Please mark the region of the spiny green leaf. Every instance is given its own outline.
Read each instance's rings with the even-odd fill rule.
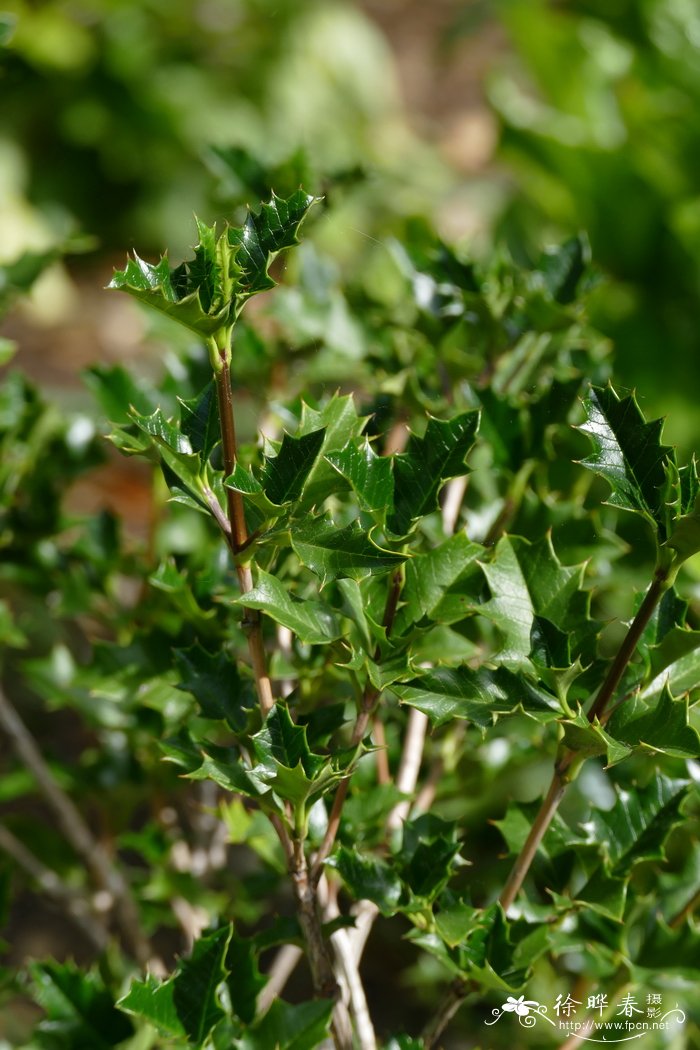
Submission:
[[[227,982],[233,1012],[246,1024],[252,1024],[256,1015],[256,998],[268,980],[259,972],[257,954],[252,940],[233,935],[229,943],[224,967],[229,971]]]
[[[38,1031],[61,1031],[64,1045],[79,1050],[106,1050],[129,1038],[133,1033],[132,1023],[115,1007],[113,997],[97,974],[81,970],[73,963],[46,962],[33,964],[30,968],[37,1000],[46,1012],[46,1018],[39,1025]]]
[[[595,810],[586,829],[590,834],[592,840],[602,845],[610,867],[610,873],[615,876],[625,875],[640,860],[663,859],[663,845],[672,827],[681,820],[680,806],[689,793],[688,781],[676,780],[657,774],[647,787],[634,790],[617,789],[617,801],[609,811]]]
[[[633,957],[635,968],[647,970],[656,975],[663,971],[682,975],[695,984],[700,980],[700,932],[694,923],[687,921],[678,929],[669,927],[660,915],[655,911],[646,926],[644,939]]]
[[[623,921],[629,880],[625,878],[619,878],[608,876],[603,867],[599,867],[580,890],[575,893],[576,900],[586,905],[599,914],[618,922]]]
[[[324,439],[324,430],[318,430],[299,437],[292,437],[285,433],[278,454],[274,457],[267,459],[262,481],[262,486],[269,501],[278,506],[295,501],[300,496],[306,480],[322,447]]]
[[[339,576],[359,578],[388,572],[400,565],[406,558],[401,554],[383,549],[376,545],[357,520],[343,528],[338,528],[328,515],[290,526],[290,542],[300,561],[320,577],[323,585]]]
[[[666,545],[678,553],[680,562],[700,551],[700,482],[696,460],[694,456],[689,464],[678,469],[673,462],[669,463],[668,469],[671,492],[671,501],[674,513],[673,526]]]
[[[662,419],[647,423],[633,395],[621,398],[610,385],[606,388],[592,387],[585,402],[587,419],[579,428],[590,436],[594,449],[593,454],[583,461],[583,465],[606,478],[611,487],[610,504],[643,514],[658,530],[662,542],[667,539],[667,514],[664,498],[667,464],[673,461],[673,449],[661,444]]]
[[[244,227],[228,227],[228,241],[236,250],[236,262],[241,271],[238,283],[237,295],[241,303],[256,293],[274,287],[275,283],[268,273],[269,265],[279,252],[298,243],[297,235],[299,227],[315,199],[300,189],[286,200],[273,194],[269,203],[262,203],[259,213],[249,212]]]
[[[507,714],[520,707],[536,716],[554,718],[559,711],[558,701],[523,675],[516,675],[504,667],[493,670],[482,668],[478,670],[463,667],[457,669],[439,668],[404,683],[394,683],[391,688],[404,702],[424,712],[435,725],[441,725],[454,718],[468,719],[483,728],[492,725],[500,714]]]
[[[274,763],[291,768],[301,764],[308,777],[314,777],[328,760],[324,756],[315,754],[309,749],[305,726],[296,725],[292,720],[286,703],[278,702],[269,713],[263,727],[253,738],[256,754],[262,764]]]
[[[219,442],[221,437],[218,404],[215,384],[213,379],[201,392],[198,396],[190,400],[179,399],[181,410],[181,432],[189,442],[193,451],[201,454],[203,462],[207,460],[212,450]]]
[[[394,509],[388,519],[388,527],[397,535],[405,535],[410,529],[414,521],[436,508],[438,495],[445,481],[466,473],[465,459],[475,440],[479,422],[478,412],[470,411],[459,415],[450,420],[444,421],[430,417],[424,437],[411,435],[405,452],[394,457]]]
[[[186,1036],[194,1047],[201,1047],[216,1023],[224,1018],[225,1014],[218,1001],[217,990],[226,975],[224,963],[232,928],[227,926],[201,937],[195,944],[190,957],[181,961],[174,975],[162,983],[149,975],[145,981],[134,980],[129,991],[118,1003],[121,1008],[152,1023],[167,1035]]]
[[[591,723],[583,713],[579,712],[576,716],[562,721],[564,732],[563,740],[567,747],[581,757],[591,757],[597,755],[605,755],[609,766],[613,765],[629,756],[632,750],[631,746],[619,740],[616,735],[606,732],[597,720]]]
[[[269,204],[263,204],[259,214],[249,213],[244,226],[239,228],[225,226],[221,235],[217,234],[216,225],[209,227],[197,220],[199,242],[194,250],[194,259],[171,270],[167,255],[154,265],[144,261],[135,252],[123,271],[116,271],[108,287],[125,291],[204,337],[209,337],[231,327],[246,301],[253,295],[275,285],[268,273],[269,265],[279,251],[296,243],[297,230],[314,199],[300,190],[286,200],[273,196]]]
[[[371,514],[383,513],[392,514],[393,508],[394,486],[392,472],[392,462],[389,457],[376,455],[368,439],[364,439],[347,444],[344,448],[326,453],[325,458],[348,482],[356,494],[360,508]]]
[[[329,495],[345,486],[343,479],[331,465],[326,456],[342,450],[360,436],[367,423],[368,417],[358,415],[353,396],[336,394],[320,408],[313,408],[304,402],[297,436],[302,436],[320,429],[325,429],[324,440],[319,455],[311,469],[305,483],[301,503],[306,507],[320,505]]]
[[[317,1050],[327,1036],[334,1004],[331,1000],[320,999],[296,1005],[292,1005],[277,999],[263,1017],[247,1031],[243,1037],[234,1043],[235,1050]]]
[[[659,699],[651,709],[641,701],[622,704],[609,723],[610,732],[616,739],[632,746],[640,746],[675,757],[684,758],[700,758],[700,737],[695,729],[688,724],[688,696],[675,700],[666,684]]]
[[[256,770],[247,768],[236,754],[204,741],[200,746],[200,763],[187,774],[188,779],[197,780],[212,780],[227,791],[254,799],[262,806],[276,808],[270,794],[270,786],[256,775]],[[187,755],[183,759],[189,763],[191,758]],[[176,753],[174,758],[182,760]]]
[[[484,547],[470,541],[464,531],[460,531],[425,554],[420,554],[407,560],[402,598],[406,606],[399,614],[399,627],[405,621],[412,623],[432,614],[439,622],[446,623],[452,622],[439,611],[439,604],[446,591],[471,569],[479,556],[484,554]],[[464,619],[464,609],[458,614],[458,619]]]
[[[393,866],[377,857],[367,854],[361,854],[356,850],[341,846],[327,863],[331,866],[335,867],[355,899],[367,899],[373,901],[384,915],[388,916],[396,913],[403,893],[401,880],[398,873]]]
[[[291,629],[301,641],[307,644],[323,644],[341,637],[341,629],[331,608],[320,601],[293,599],[280,581],[262,570],[258,570],[255,588],[236,600],[245,607],[260,609],[270,616],[277,622]]]
[[[226,719],[233,730],[242,730],[245,726],[249,710],[256,705],[252,690],[244,688],[235,665],[223,651],[211,655],[197,642],[192,648],[185,650],[175,650],[175,657],[181,676],[179,688],[192,694],[198,702],[206,718]]]

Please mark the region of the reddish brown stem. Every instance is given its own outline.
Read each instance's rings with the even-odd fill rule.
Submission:
[[[274,707],[274,699],[268,671],[263,637],[261,616],[258,610],[246,608],[243,624],[246,634],[260,706],[264,716]],[[233,472],[237,459],[237,443],[234,418],[230,370],[228,362],[222,360],[222,366],[215,374],[219,410],[224,470],[226,478]],[[235,554],[247,547],[248,537],[242,493],[227,487],[227,506],[231,532],[231,544]],[[250,565],[237,561],[236,568],[242,596],[252,590],[254,585]]]

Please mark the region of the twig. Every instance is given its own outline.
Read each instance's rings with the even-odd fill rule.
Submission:
[[[354,953],[349,930],[337,929],[330,937],[342,979],[346,988],[353,1017],[360,1050],[377,1050],[376,1036],[369,1011],[362,981],[359,974],[358,963]],[[326,922],[335,918],[340,914],[337,904],[337,894],[332,893],[332,889],[324,876],[319,882],[319,900],[323,905]]]
[[[411,708],[408,723],[400,764],[396,779],[396,787],[403,794],[410,796],[414,792],[420,770],[428,725],[428,717],[416,708]],[[401,826],[407,818],[411,808],[411,801],[409,797],[397,803],[391,811],[387,820],[387,829],[392,832]]]
[[[468,485],[468,475],[462,475],[450,480],[445,487],[444,499],[442,505],[442,518],[444,531],[448,535],[452,535],[455,530]]]
[[[469,985],[461,979],[456,979],[452,984],[438,1011],[423,1031],[422,1036],[424,1050],[433,1050],[445,1029],[462,1004],[469,990]]]
[[[499,899],[501,905],[506,913],[514,901],[534,860],[537,850],[555,815],[576,767],[583,760],[572,751],[564,747],[556,763],[550,785],[524,845],[514,864]],[[607,674],[596,698],[587,714],[588,721],[604,724],[610,713],[609,706],[626,668],[659,601],[670,585],[672,573],[670,568],[659,568]],[[431,1048],[468,993],[468,985],[462,982],[462,997],[458,998],[458,984],[453,984],[439,1008],[428,1031],[433,1041],[424,1036],[426,1050]]]
[[[19,840],[6,828],[0,824],[0,848],[7,854],[33,879],[44,893],[62,906],[95,950],[100,954],[108,942],[108,930],[92,911],[84,897],[71,889],[55,872],[48,868]]]
[[[669,928],[676,929],[682,925],[693,913],[700,903],[700,888],[697,891],[684,906],[669,922]]]
[[[57,783],[31,735],[0,687],[0,726],[7,734],[15,750],[34,777],[38,787],[57,819],[58,824],[75,851],[80,856],[97,887],[109,894],[113,904],[113,911],[126,945],[138,962],[144,966],[152,960],[152,949],[141,929],[138,911],[125,879],[114,865],[101,844],[95,839],[74,803]]]
[[[340,784],[336,792],[329,816],[327,829],[313,864],[311,872],[312,880],[317,883],[321,875],[325,861],[332,851],[339,828],[342,811],[349,789],[350,778],[346,777]],[[373,711],[381,695],[381,689],[374,687],[368,680],[364,690],[359,710],[351,737],[351,747],[357,746],[364,738]],[[402,570],[396,570],[392,576],[383,619],[383,625],[388,636],[391,630],[398,606],[402,583]],[[374,658],[379,659],[380,653],[378,649]]]
[[[376,762],[377,781],[381,785],[385,785],[391,782],[391,775],[388,758],[386,738],[384,729],[384,725],[381,719],[375,715],[372,721],[372,734],[375,744],[378,749],[375,756]]]
[[[264,716],[273,708],[274,700],[270,679],[267,670],[260,611],[243,607],[245,611],[244,624],[260,706]],[[221,366],[215,373],[221,430],[224,472],[227,477],[233,472],[237,459],[237,446],[233,408],[233,401],[229,363],[223,358]],[[242,494],[231,488],[227,488],[227,505],[234,553],[240,553],[249,542]],[[254,585],[250,566],[238,560],[236,566],[242,596],[252,590]]]
[[[535,466],[535,460],[526,460],[521,466],[514,478],[499,513],[491,525],[483,541],[483,546],[488,547],[494,546],[504,532],[519,509],[531,474]]]
[[[267,982],[261,991],[257,1001],[257,1014],[263,1014],[268,1009],[281,993],[291,975],[303,956],[303,950],[296,944],[287,944],[280,947],[271,965],[267,975]]]
[[[612,663],[596,698],[587,714],[588,722],[593,723],[596,719],[603,725],[609,716],[608,707],[641,637],[660,599],[668,586],[669,570],[657,570],[645,597]],[[500,898],[504,910],[508,909],[517,895],[534,858],[537,848],[548,828],[557,810],[572,775],[567,771],[576,761],[575,753],[567,750],[557,763],[550,786],[524,846],[515,864]]]

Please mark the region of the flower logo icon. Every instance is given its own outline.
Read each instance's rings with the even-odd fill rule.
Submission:
[[[516,999],[510,995],[501,1007],[502,1011],[515,1013],[520,1017],[524,1017],[529,1015],[531,1009],[536,1008],[540,1005],[537,1001],[526,1000],[524,995]]]

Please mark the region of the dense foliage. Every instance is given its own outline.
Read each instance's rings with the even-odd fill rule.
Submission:
[[[420,226],[392,255],[390,297],[361,283],[341,288],[309,247],[298,287],[275,291],[268,318],[248,326],[237,317],[248,298],[270,287],[269,266],[321,209],[300,191],[265,204],[240,227],[199,225],[194,258],[177,266],[132,257],[111,282],[197,336],[157,391],[137,383],[122,367],[94,367],[88,377],[121,452],[153,464],[154,508],[148,537],[137,543],[110,514],[83,521],[67,517],[62,504],[69,482],[104,455],[91,431],[47,405],[17,372],[6,379],[2,402],[2,730],[13,744],[2,787],[8,894],[24,874],[73,926],[78,964],[47,959],[6,974],[2,994],[10,1017],[32,998],[43,1010],[32,1031],[6,1032],[10,1045],[47,1048],[172,1046],[313,1049],[330,1035],[336,1046],[411,1048],[464,1045],[464,1030],[494,1046],[512,1046],[517,1021],[540,1020],[531,1045],[561,1045],[561,1002],[603,1022],[619,1015],[621,1003],[662,1002],[677,1032],[696,1032],[698,936],[691,917],[697,894],[698,631],[678,571],[700,546],[696,464],[682,465],[631,396],[609,385],[609,345],[587,324],[588,248],[580,237],[545,252],[529,271],[499,255],[487,266],[471,264]],[[239,374],[264,408],[264,438],[232,426],[247,398]],[[393,983],[416,991],[410,1009],[385,1003],[388,959]],[[356,341],[353,356],[338,333],[338,316]],[[303,954],[306,963],[287,991],[290,970]],[[14,269],[16,291],[34,275]]]

